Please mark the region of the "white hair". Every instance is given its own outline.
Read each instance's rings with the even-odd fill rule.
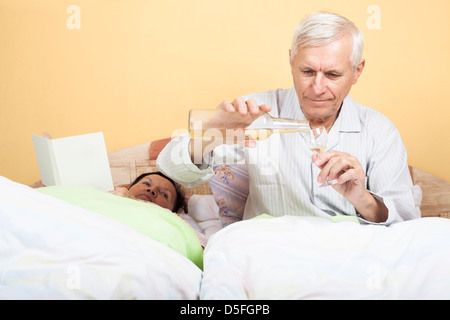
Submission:
[[[352,51],[350,60],[354,70],[356,70],[356,68],[362,59],[364,44],[364,38],[362,32],[350,21],[344,17],[336,14],[330,13],[319,12],[306,17],[299,24],[295,30],[291,50],[291,60],[292,62],[299,50],[310,47],[317,47],[325,45],[349,35],[351,36],[352,44]]]

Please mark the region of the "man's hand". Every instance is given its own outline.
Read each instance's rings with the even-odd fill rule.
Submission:
[[[251,99],[245,100],[241,97],[235,99],[231,102],[226,100],[219,104],[216,109],[221,109],[227,112],[232,113],[238,112],[242,119],[230,119],[229,121],[226,119],[217,119],[218,126],[222,128],[228,128],[232,129],[240,127],[244,128],[250,125],[257,117],[261,111],[268,112],[272,109],[265,104],[261,105],[258,105],[255,100]],[[191,139],[189,146],[189,150],[192,162],[201,167],[201,163],[198,163],[196,155],[201,152],[201,159],[204,159],[206,155],[210,153],[216,146],[226,143],[235,143],[242,144],[246,147],[256,147],[256,141],[242,137],[241,139],[237,138],[229,141],[223,137],[220,139],[209,141],[196,141]]]
[[[231,102],[227,100],[223,101],[216,109],[222,109],[228,112],[232,113],[237,112],[243,117],[250,115],[258,115],[261,111],[266,112],[271,111],[271,107],[265,104],[261,105],[258,105],[255,100],[251,99],[245,100],[241,97],[238,97]],[[242,141],[244,146],[252,148],[256,146],[256,140],[250,140],[246,139]],[[251,122],[247,124],[247,126],[251,124]]]
[[[108,192],[110,193],[119,196],[132,199],[137,200],[135,197],[130,194],[128,189],[124,187],[117,186],[117,187],[113,188],[115,189]]]
[[[333,185],[333,188],[353,203],[357,201],[364,193],[366,191],[365,186],[365,174],[359,161],[354,157],[346,153],[333,150],[320,154],[313,154],[312,159],[315,164],[321,169],[321,171],[317,178],[318,183],[324,183],[327,179],[330,181],[337,179],[337,183]]]
[[[366,220],[374,222],[385,222],[388,217],[388,211],[385,205],[373,197],[371,193],[365,188],[365,173],[358,159],[346,153],[333,150],[320,154],[313,154],[312,160],[321,170],[317,180],[320,183],[327,181],[337,180],[337,183],[332,185],[335,190],[341,194],[352,203],[358,213]]]
[[[229,112],[233,112],[237,111],[244,116],[248,114],[257,115],[261,111],[268,112],[272,109],[265,104],[261,105],[258,105],[255,100],[251,99],[245,100],[241,97],[238,97],[231,102],[227,100],[223,101],[216,109],[223,109]]]

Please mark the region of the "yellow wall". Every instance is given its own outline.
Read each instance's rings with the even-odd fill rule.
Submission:
[[[317,10],[327,9],[347,16],[361,28],[366,38],[366,69],[352,92],[354,99],[379,111],[392,119],[399,129],[409,152],[409,164],[450,181],[450,67],[450,18],[450,2],[446,0],[340,0],[276,0],[70,0],[0,0],[0,175],[21,183],[29,184],[40,179],[31,136],[47,131],[55,138],[92,132],[103,131],[109,151],[169,136],[178,128],[186,128],[189,108],[215,108],[220,101],[249,93],[292,86],[288,54],[294,28],[302,17]],[[79,21],[75,11],[67,11],[71,4],[80,7]],[[374,4],[380,12],[370,10]]]

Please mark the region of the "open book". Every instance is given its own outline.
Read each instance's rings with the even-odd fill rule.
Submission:
[[[102,132],[88,134],[54,139],[32,135],[37,160],[42,183],[47,186],[90,186],[103,191],[108,191],[114,189],[104,138]]]

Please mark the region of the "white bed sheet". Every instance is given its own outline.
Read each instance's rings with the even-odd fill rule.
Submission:
[[[404,222],[387,227],[371,225],[360,225],[354,222],[333,222],[327,219],[285,216],[279,218],[251,220],[236,223],[220,231],[211,237],[205,250],[204,259],[204,273],[200,299],[450,299],[450,220],[441,218],[426,218]]]
[[[198,299],[202,274],[201,270],[185,257],[174,250],[147,237],[131,228],[116,221],[38,192],[28,187],[0,176],[0,299]]]

